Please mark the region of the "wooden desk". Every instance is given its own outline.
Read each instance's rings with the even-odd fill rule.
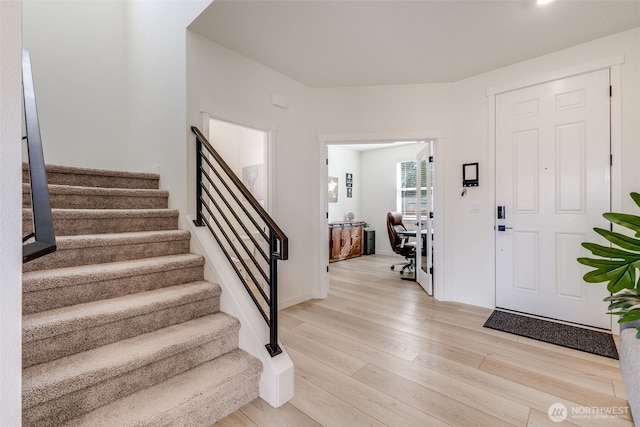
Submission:
[[[363,223],[361,222],[334,222],[329,224],[329,262],[333,262],[360,256],[363,254]]]
[[[423,229],[421,232],[422,243],[421,248],[422,256],[426,256],[427,248],[426,249],[427,244],[427,240],[426,239],[428,230]],[[417,234],[417,230],[408,230],[406,231],[398,231],[397,233],[402,236],[407,237],[411,237],[415,238]]]

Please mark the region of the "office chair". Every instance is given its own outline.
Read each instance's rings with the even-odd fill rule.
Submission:
[[[403,274],[405,270],[413,271],[415,264],[416,242],[408,242],[409,237],[400,235],[398,232],[407,231],[407,230],[402,221],[403,215],[398,212],[388,212],[387,217],[387,229],[391,246],[394,252],[405,257],[405,262],[393,264],[390,269],[394,270],[396,265],[403,265],[402,269],[400,270],[400,274]]]

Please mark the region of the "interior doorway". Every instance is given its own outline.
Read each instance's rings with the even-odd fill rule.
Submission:
[[[268,213],[271,213],[272,188],[271,180],[270,132],[215,118],[206,118],[208,126],[207,136],[213,147],[217,150],[233,171]]]
[[[400,257],[393,252],[387,235],[386,224],[386,213],[392,211],[402,211],[402,205],[415,207],[417,203],[416,196],[423,193],[415,188],[409,204],[407,197],[397,196],[404,193],[398,187],[398,165],[402,163],[416,163],[416,156],[429,142],[435,152],[442,139],[442,132],[422,132],[409,135],[400,133],[396,135],[320,135],[323,164],[321,170],[320,183],[322,190],[320,231],[321,235],[322,252],[326,258],[327,272],[321,276],[319,297],[327,297],[329,284],[328,275],[330,268],[330,241],[329,224],[336,222],[361,221],[370,230],[375,232],[375,253]],[[415,213],[407,215],[406,224],[408,229],[416,231],[427,222],[418,220]],[[432,216],[436,217],[442,194],[436,184],[432,193],[434,211]],[[435,283],[433,294],[438,295],[438,277],[429,278],[429,283]],[[433,273],[443,272],[435,266],[442,261],[434,257]],[[330,194],[329,188],[330,184],[337,190],[336,194]],[[434,172],[433,181],[438,182],[438,174]],[[355,166],[344,159],[355,159]],[[438,172],[437,166],[433,171]]]

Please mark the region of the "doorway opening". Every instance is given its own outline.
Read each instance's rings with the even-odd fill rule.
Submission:
[[[329,226],[338,223],[360,223],[367,232],[363,237],[363,255],[373,253],[397,257],[389,242],[386,223],[387,212],[407,210],[404,222],[408,229],[414,231],[433,226],[430,235],[437,234],[443,223],[429,221],[437,218],[442,194],[436,184],[427,193],[426,184],[410,189],[399,186],[398,173],[411,162],[415,167],[423,162],[417,156],[427,145],[432,161],[429,174],[430,183],[439,182],[436,151],[442,142],[442,132],[422,132],[409,135],[400,133],[396,135],[320,135],[323,162],[320,179],[323,199],[320,206],[322,210],[320,227],[322,250],[325,255],[327,270],[321,276],[319,297],[324,298],[328,294],[332,231]],[[423,288],[432,295],[438,295],[438,285],[442,285],[442,269],[436,265],[443,261],[434,254],[442,254],[442,248],[438,249],[434,246],[442,244],[436,240],[423,246],[434,244],[428,266],[419,266],[429,257],[417,257],[418,268],[414,271],[418,280],[418,273],[422,271]],[[427,203],[428,198],[431,202],[422,210],[422,202]],[[373,243],[369,232],[375,236]]]
[[[271,154],[272,136],[270,130],[259,129],[223,119],[210,117],[207,113],[204,118],[205,124],[205,133],[213,146],[251,193],[268,213],[273,214],[272,209],[273,192],[272,179],[272,158]]]

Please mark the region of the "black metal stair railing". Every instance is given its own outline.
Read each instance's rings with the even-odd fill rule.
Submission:
[[[207,226],[241,281],[262,316],[269,326],[270,333],[269,342],[266,347],[272,357],[282,352],[278,344],[277,271],[278,261],[288,260],[288,238],[200,131],[197,127],[190,127],[196,137],[196,189],[197,209],[195,222],[196,226]]]
[[[26,134],[28,157],[30,184],[31,205],[33,212],[33,232],[23,238],[23,263],[30,261],[56,251],[56,241],[52,216],[49,193],[39,125],[29,51],[23,50],[22,57],[23,89],[24,107]]]

